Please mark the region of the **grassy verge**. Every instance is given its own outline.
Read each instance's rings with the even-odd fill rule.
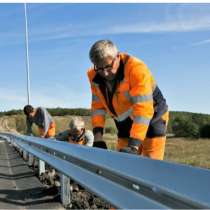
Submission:
[[[164,160],[171,162],[185,164],[203,168],[207,168],[210,169],[210,140],[204,139],[194,140],[182,138],[171,138],[167,140],[165,150],[165,155]],[[104,137],[108,145],[109,150],[110,149],[115,150],[116,140],[117,142],[117,137],[115,136],[106,134]]]
[[[181,138],[173,138],[168,140],[167,140],[165,152],[165,160],[172,162],[180,163],[194,166],[199,167],[206,168],[210,169],[210,140],[198,139],[200,140],[193,140]]]

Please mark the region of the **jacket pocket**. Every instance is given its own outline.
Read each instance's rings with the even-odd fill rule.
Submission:
[[[165,136],[166,135],[166,131],[167,127],[166,121],[161,118],[157,119],[159,120],[155,120],[154,123],[152,119],[151,121],[147,132],[147,137],[152,138],[152,137],[156,137]]]

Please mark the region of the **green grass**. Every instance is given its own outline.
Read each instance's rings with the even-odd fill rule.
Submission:
[[[181,138],[173,138],[167,140],[165,152],[165,160],[172,162],[180,163],[194,166],[203,168],[207,168],[210,169],[210,140],[205,139],[193,140]]]
[[[202,139],[196,140],[181,138],[169,138],[171,139],[167,139],[166,143],[164,160],[170,162],[184,164],[193,166],[197,167],[206,168],[210,169],[210,139]],[[116,149],[117,136],[110,135],[106,134],[104,138],[108,145],[108,148],[114,150]]]

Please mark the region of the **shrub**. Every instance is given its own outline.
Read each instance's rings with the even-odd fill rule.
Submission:
[[[202,126],[200,130],[200,136],[203,138],[210,138],[210,124],[208,124],[203,126]]]
[[[189,120],[188,120],[181,118],[176,118],[174,121],[173,125],[172,126],[173,134],[174,132],[175,136],[180,137],[186,137],[199,138],[200,134],[199,130],[199,126],[191,121]]]

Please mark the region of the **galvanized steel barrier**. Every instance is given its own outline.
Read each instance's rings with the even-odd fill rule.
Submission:
[[[149,159],[133,155],[100,149],[87,147],[54,140],[6,133],[0,133],[0,137],[4,138],[17,147],[29,154],[35,156],[39,159],[40,173],[44,171],[44,161],[61,173],[61,186],[62,202],[64,206],[68,205],[71,201],[71,197],[68,186],[70,178],[72,179],[91,192],[102,198],[117,208],[130,209],[183,209],[187,208],[194,209],[210,209],[210,170],[192,167],[190,166]],[[29,162],[31,161],[29,157]]]

